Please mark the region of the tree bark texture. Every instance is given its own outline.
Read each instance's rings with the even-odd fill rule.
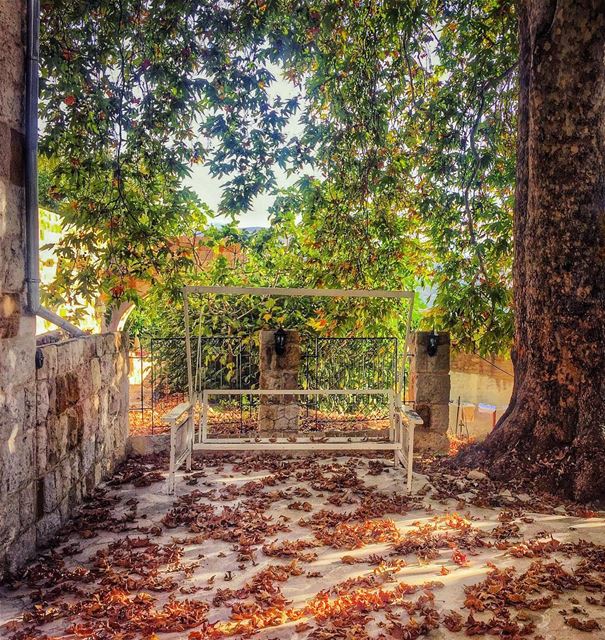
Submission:
[[[510,407],[482,448],[495,476],[509,476],[520,468],[536,480],[539,488],[582,501],[605,500],[605,0],[520,0],[518,4],[520,47],[520,85],[513,280],[516,325],[514,350],[515,386]]]

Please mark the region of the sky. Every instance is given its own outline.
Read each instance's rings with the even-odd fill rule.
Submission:
[[[205,165],[194,165],[191,177],[186,180],[185,185],[193,189],[204,203],[208,204],[216,212],[221,196],[221,180],[212,176]],[[256,197],[251,210],[240,215],[238,226],[242,228],[253,227],[269,227],[268,210],[276,197],[268,193],[263,193]],[[295,177],[288,180],[283,172],[276,171],[278,187],[282,188],[293,182]],[[225,217],[217,217],[213,219],[213,224],[222,224],[231,221]]]
[[[192,174],[185,182],[185,186],[189,187],[195,191],[202,201],[216,211],[221,197],[221,179],[211,176],[207,166],[197,164],[192,166]],[[241,215],[237,225],[242,228],[253,227],[269,227],[268,211],[276,196],[267,193],[263,193],[256,197],[251,210]],[[267,93],[273,97],[279,95],[285,100],[298,94],[298,90],[289,82],[283,79],[281,69],[276,65],[268,64],[267,69],[274,75],[275,79],[267,88]],[[285,172],[276,166],[275,171],[278,190],[294,183],[300,176],[295,175],[287,177]],[[301,113],[299,109],[298,114],[285,126],[284,131],[287,136],[302,135],[303,126],[298,122],[298,118]],[[213,219],[214,224],[218,224],[230,222],[226,217],[218,217]]]

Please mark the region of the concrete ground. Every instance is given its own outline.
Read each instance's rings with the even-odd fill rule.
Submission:
[[[48,550],[0,589],[0,636],[17,640],[61,638],[187,638],[191,640],[230,637],[337,639],[494,637],[515,638],[605,638],[605,516],[581,507],[522,492],[514,486],[496,486],[479,471],[448,473],[437,463],[424,466],[425,475],[415,474],[413,496],[403,494],[404,476],[385,459],[364,457],[244,457],[232,454],[222,459],[208,458],[196,461],[194,472],[179,474],[176,497],[165,494],[165,462],[159,455],[132,459],[90,500]]]

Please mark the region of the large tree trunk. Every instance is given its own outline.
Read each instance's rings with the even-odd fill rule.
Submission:
[[[510,407],[482,448],[494,474],[508,477],[518,469],[536,479],[542,489],[584,501],[605,499],[605,6],[605,0],[522,0],[518,3],[520,46],[520,89],[517,174],[514,238],[515,259],[513,272],[516,327],[514,354],[515,386]]]

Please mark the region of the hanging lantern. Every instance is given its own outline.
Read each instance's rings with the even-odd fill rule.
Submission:
[[[427,343],[427,353],[430,357],[434,357],[437,353],[438,347],[438,341],[439,337],[437,333],[433,330],[432,334],[429,335]]]
[[[283,327],[279,327],[279,329],[275,332],[274,336],[275,340],[275,348],[276,354],[281,356],[285,354],[286,346],[286,342],[287,334]]]

